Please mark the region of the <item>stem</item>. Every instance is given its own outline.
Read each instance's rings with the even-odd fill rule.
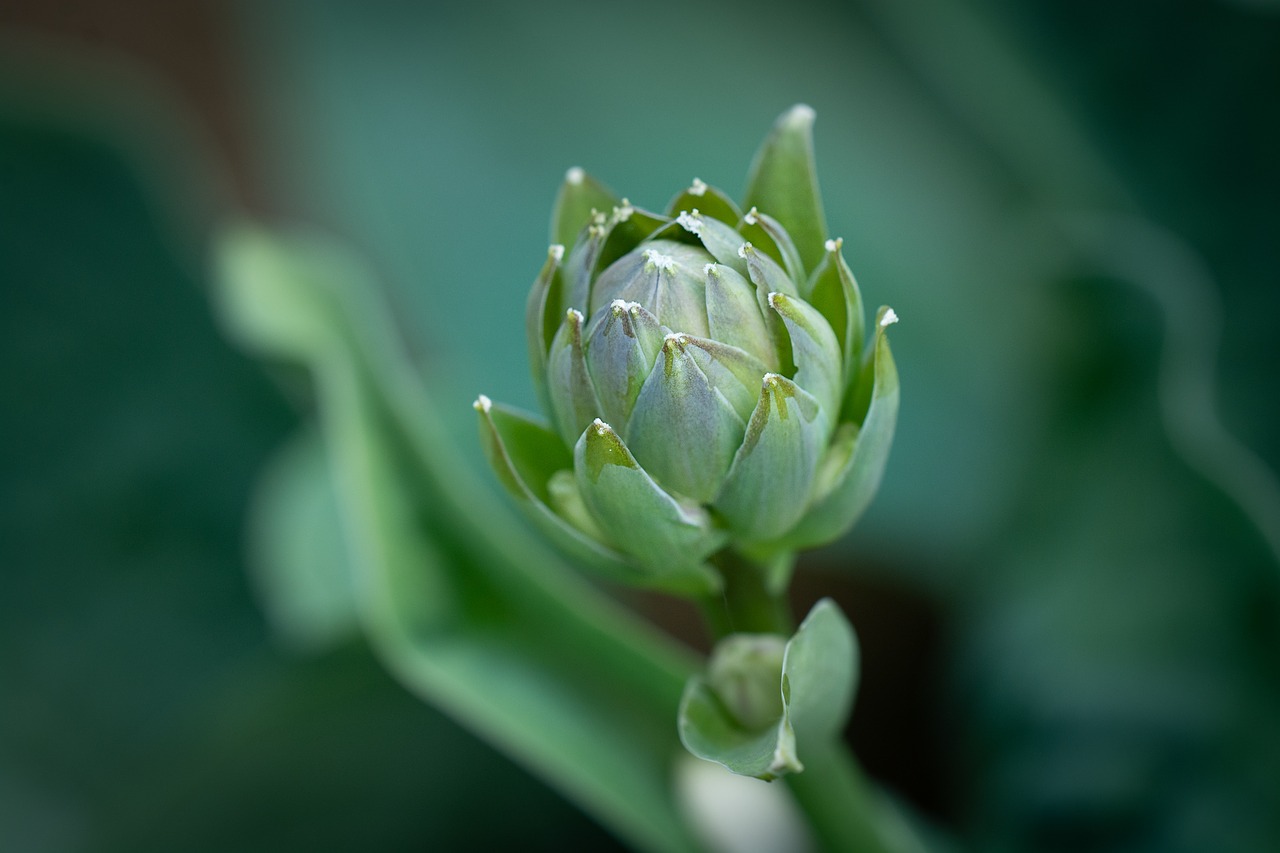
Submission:
[[[724,549],[711,559],[723,578],[724,586],[721,596],[704,598],[700,603],[703,614],[713,636],[717,640],[734,633],[770,633],[789,636],[794,629],[786,595],[771,592],[767,587],[765,567],[730,549]]]
[[[912,853],[923,850],[923,845],[890,804],[865,778],[855,759],[842,744],[833,743],[828,750],[805,755],[805,771],[784,778],[823,850],[874,853]]]

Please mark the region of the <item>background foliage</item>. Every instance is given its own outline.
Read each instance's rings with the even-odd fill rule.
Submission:
[[[222,340],[203,294],[209,229],[236,208],[321,223],[373,259],[466,463],[481,466],[469,403],[478,390],[531,407],[519,308],[545,249],[547,210],[565,167],[581,164],[641,205],[663,206],[650,192],[700,178],[735,191],[762,130],[790,102],[812,103],[828,218],[870,302],[893,304],[903,319],[893,341],[905,387],[897,443],[882,493],[852,537],[806,564],[845,594],[862,638],[865,675],[852,734],[872,769],[983,850],[1262,850],[1280,840],[1277,566],[1277,256],[1280,120],[1272,92],[1280,65],[1280,10],[1270,3],[870,2],[716,6],[495,3],[485,10],[390,3],[195,4],[181,15],[147,3],[0,9],[0,397],[4,402],[0,507],[0,847],[22,850],[307,849],[496,846],[577,835],[597,847],[608,837],[556,796],[396,685],[358,642],[306,657],[272,640],[244,565],[243,524],[257,473],[294,422],[295,378],[281,376],[285,396]],[[877,696],[900,699],[912,713],[890,722]],[[1258,456],[1242,459],[1207,414]]]

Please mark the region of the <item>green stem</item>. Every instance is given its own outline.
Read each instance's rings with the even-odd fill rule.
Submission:
[[[771,633],[789,636],[795,628],[785,594],[773,593],[768,587],[766,567],[755,562],[735,551],[726,548],[711,559],[724,580],[724,588],[721,595],[704,599],[701,603],[702,612],[714,639],[718,640],[733,633]]]
[[[890,803],[865,777],[853,756],[840,744],[832,744],[830,749],[805,755],[805,771],[784,777],[823,850],[868,853],[913,853],[924,849],[921,842],[903,821]]]

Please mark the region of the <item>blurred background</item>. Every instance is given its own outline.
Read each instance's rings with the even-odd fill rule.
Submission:
[[[817,158],[829,220],[871,306],[890,303],[902,318],[893,338],[904,389],[898,436],[881,495],[850,537],[802,562],[797,608],[834,589],[862,636],[865,674],[849,735],[871,773],[974,850],[1260,851],[1280,848],[1280,333],[1280,105],[1280,4],[1266,0],[1133,0],[1126,2],[955,0],[701,4],[221,2],[0,0],[0,646],[0,849],[22,851],[540,849],[617,844],[577,809],[394,683],[360,641],[306,654],[273,635],[245,560],[245,529],[258,471],[296,425],[298,412],[261,369],[224,342],[207,303],[210,238],[235,216],[320,226],[372,260],[463,454],[486,482],[469,404],[478,392],[533,409],[523,344],[522,301],[544,255],[550,206],[565,169],[580,165],[638,205],[659,209],[695,176],[740,195],[753,150],[777,114],[798,101],[817,109]]]

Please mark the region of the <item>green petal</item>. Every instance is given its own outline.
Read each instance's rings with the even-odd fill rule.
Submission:
[[[700,210],[703,215],[712,217],[730,226],[735,226],[742,218],[742,214],[736,204],[722,191],[695,178],[690,187],[675,196],[667,208],[667,215],[672,218],[682,211]]]
[[[588,341],[586,355],[588,367],[604,418],[625,432],[635,402],[655,363],[666,333],[651,314],[638,304],[616,300],[595,316]]]
[[[499,479],[539,528],[566,553],[619,579],[635,578],[635,569],[626,562],[624,557],[600,539],[591,536],[552,509],[550,484],[558,470],[573,467],[572,454],[555,433],[528,415],[493,403],[483,395],[473,404],[479,416],[481,440],[490,463]]]
[[[859,374],[859,361],[864,344],[865,326],[860,292],[856,280],[841,255],[842,239],[825,241],[826,255],[810,280],[808,301],[826,318],[840,343],[846,396]]]
[[[714,259],[702,248],[666,240],[655,240],[645,243],[643,248],[617,261],[600,274],[592,290],[591,310],[593,315],[615,300],[638,303],[654,315],[661,324],[673,330],[703,336],[707,335],[704,267]]]
[[[553,320],[558,324],[565,309],[589,305],[591,286],[602,250],[609,235],[608,219],[604,213],[594,212],[565,261],[561,275],[563,280],[561,301],[556,305]]]
[[[627,443],[657,481],[670,491],[703,503],[709,502],[718,490],[745,430],[745,423],[722,392],[714,387],[695,359],[689,336],[677,333],[666,337],[661,355],[639,395],[627,432]]]
[[[526,306],[526,328],[530,365],[536,390],[541,403],[549,409],[550,403],[546,387],[546,371],[547,355],[559,321],[559,306],[563,290],[560,266],[564,253],[564,245],[554,244],[548,248],[547,259],[529,294]]]
[[[795,241],[801,259],[806,269],[814,269],[820,260],[824,238],[827,233],[819,195],[813,151],[812,130],[815,114],[809,106],[797,105],[779,118],[758,152],[751,168],[745,204],[748,208],[754,206],[767,211],[778,220]]]
[[[836,338],[825,318],[815,309],[803,300],[772,292],[769,296],[770,307],[783,319],[790,337],[793,358],[797,368],[795,382],[815,397],[828,415],[830,424],[833,429],[843,394],[841,354]]]
[[[691,210],[682,211],[677,215],[676,223],[687,232],[694,235],[718,263],[728,266],[743,276],[749,274],[746,260],[739,250],[744,243],[740,234],[730,226],[702,213],[696,208]]]
[[[753,242],[782,264],[788,275],[797,285],[804,286],[807,277],[804,266],[794,243],[784,227],[775,219],[753,207],[744,216],[739,231],[746,240]]]
[[[817,400],[785,377],[771,374],[764,377],[759,401],[751,417],[745,436],[714,505],[735,531],[747,541],[764,542],[780,537],[794,526],[804,513],[811,495],[816,471],[824,449],[827,430],[826,418]]]
[[[757,299],[755,287],[732,268],[717,264],[709,264],[704,268],[706,275],[706,309],[710,338],[739,348],[753,355],[763,363],[768,370],[777,371],[779,366],[777,349]]]
[[[564,322],[557,333],[548,356],[547,373],[547,387],[555,423],[565,444],[571,446],[586,427],[601,411],[586,364],[583,343],[583,315],[571,307],[566,314]]]
[[[661,488],[642,467],[610,426],[597,419],[583,434],[575,446],[574,469],[582,499],[602,529],[620,549],[657,578],[663,579],[668,587],[677,583],[682,584],[691,592],[714,592],[719,588],[718,576],[701,561],[723,544],[726,534],[713,528],[706,512],[699,506],[682,504]]]
[[[826,494],[817,494],[809,511],[794,531],[785,537],[788,547],[802,548],[825,544],[839,537],[849,529],[870,503],[879,486],[886,465],[896,423],[899,401],[899,381],[885,329],[897,319],[891,309],[881,308],[878,314],[873,366],[874,380],[869,407],[853,446],[842,468],[833,475],[824,475]],[[832,447],[833,454],[839,450],[839,443]]]
[[[568,170],[562,183],[553,209],[550,241],[564,246],[571,252],[580,233],[591,217],[592,211],[608,211],[618,203],[618,199],[602,185],[580,168],[575,167]]]
[[[723,395],[743,421],[750,417],[759,397],[760,381],[768,371],[758,359],[741,349],[722,342],[690,336],[682,336],[688,345],[686,350],[713,387]]]

